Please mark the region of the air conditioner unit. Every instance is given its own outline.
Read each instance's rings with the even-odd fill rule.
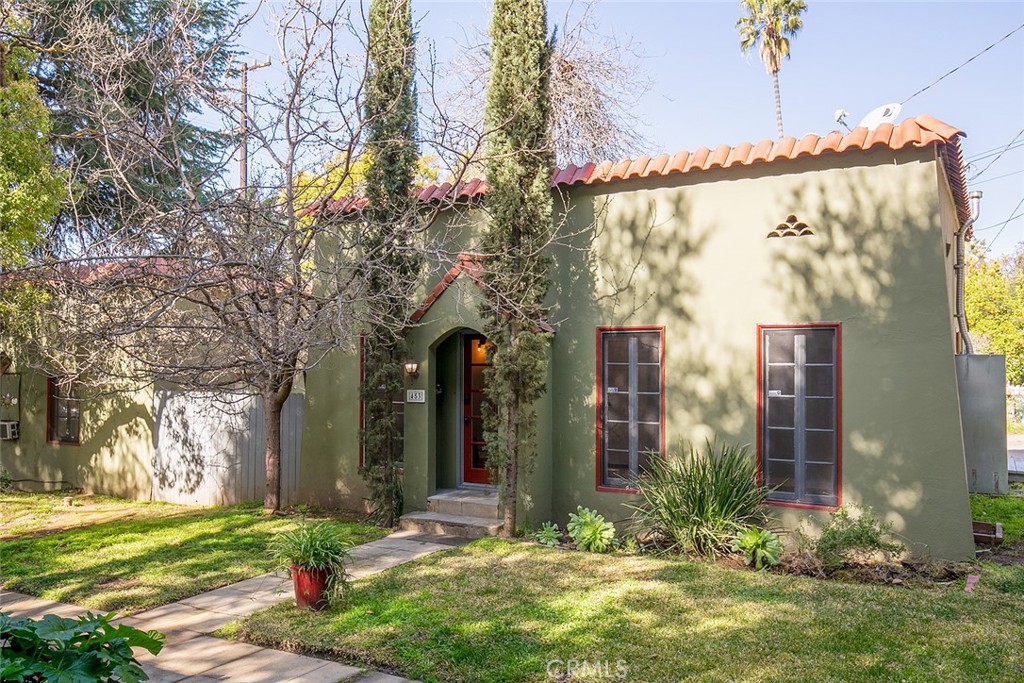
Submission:
[[[19,438],[20,432],[20,423],[17,421],[0,421],[0,440],[15,440]]]

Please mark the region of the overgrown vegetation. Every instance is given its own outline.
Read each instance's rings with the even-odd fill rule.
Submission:
[[[94,609],[133,612],[178,600],[274,570],[277,563],[267,550],[274,534],[296,528],[298,519],[264,515],[258,507],[248,506],[192,510],[175,516],[115,521],[43,536],[6,541],[0,557],[0,583],[7,589]],[[379,527],[338,519],[333,522],[343,539],[355,545],[382,537],[387,533]]]
[[[650,466],[634,484],[641,499],[639,503],[627,505],[634,511],[633,522],[635,531],[641,536],[672,552],[688,552],[704,557],[726,554],[730,551],[734,537],[749,525],[764,523],[764,511],[761,506],[770,491],[757,483],[757,465],[749,447],[707,442],[700,451],[691,445],[684,453],[663,458],[650,458]]]
[[[162,649],[166,638],[156,631],[144,632],[130,626],[111,624],[114,614],[100,615],[90,613],[78,618],[63,618],[49,613],[38,619],[14,619],[0,612],[0,642],[4,643],[0,657],[0,680],[11,683],[67,682],[72,683],[105,683],[112,681],[131,683],[148,680],[148,676],[137,663],[132,652],[132,647],[140,647],[155,655]]]
[[[711,564],[656,557],[570,553],[537,545],[488,539],[420,560],[355,583],[346,608],[314,615],[285,604],[251,616],[235,631],[238,637],[255,643],[320,654],[396,672],[427,683],[548,681],[546,667],[551,660],[585,659],[627,663],[629,681],[675,683],[689,675],[700,680],[785,681],[1017,681],[1024,666],[1020,635],[1024,622],[1024,592],[1000,592],[985,577],[972,594],[963,594],[963,579],[941,588],[911,589],[836,581],[824,581],[768,572],[740,572]]]

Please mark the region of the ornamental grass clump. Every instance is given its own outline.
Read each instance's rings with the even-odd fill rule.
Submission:
[[[326,598],[330,604],[341,604],[349,586],[348,575],[346,566],[351,545],[343,536],[339,527],[328,521],[321,521],[316,523],[304,522],[296,529],[280,533],[272,539],[269,547],[272,556],[280,562],[282,568],[290,569],[294,567],[315,572],[324,572],[328,577]]]
[[[742,531],[751,525],[763,523],[764,515],[760,506],[767,498],[770,489],[758,485],[756,463],[749,446],[719,445],[706,440],[704,449],[689,448],[683,455],[649,459],[650,464],[634,484],[642,502],[632,504],[634,529],[642,539],[648,539],[664,550],[675,552],[687,552],[703,557],[712,557],[729,553],[734,539]]]

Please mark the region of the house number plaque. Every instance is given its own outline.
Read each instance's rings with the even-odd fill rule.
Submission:
[[[415,389],[411,390],[407,390],[406,395],[406,403],[425,403],[425,390],[419,389]]]

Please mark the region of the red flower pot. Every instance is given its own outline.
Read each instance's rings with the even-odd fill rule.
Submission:
[[[297,565],[291,565],[290,569],[295,593],[296,605],[300,608],[311,608],[317,610],[326,609],[328,602],[325,594],[331,574],[329,570],[317,570],[305,568]]]

